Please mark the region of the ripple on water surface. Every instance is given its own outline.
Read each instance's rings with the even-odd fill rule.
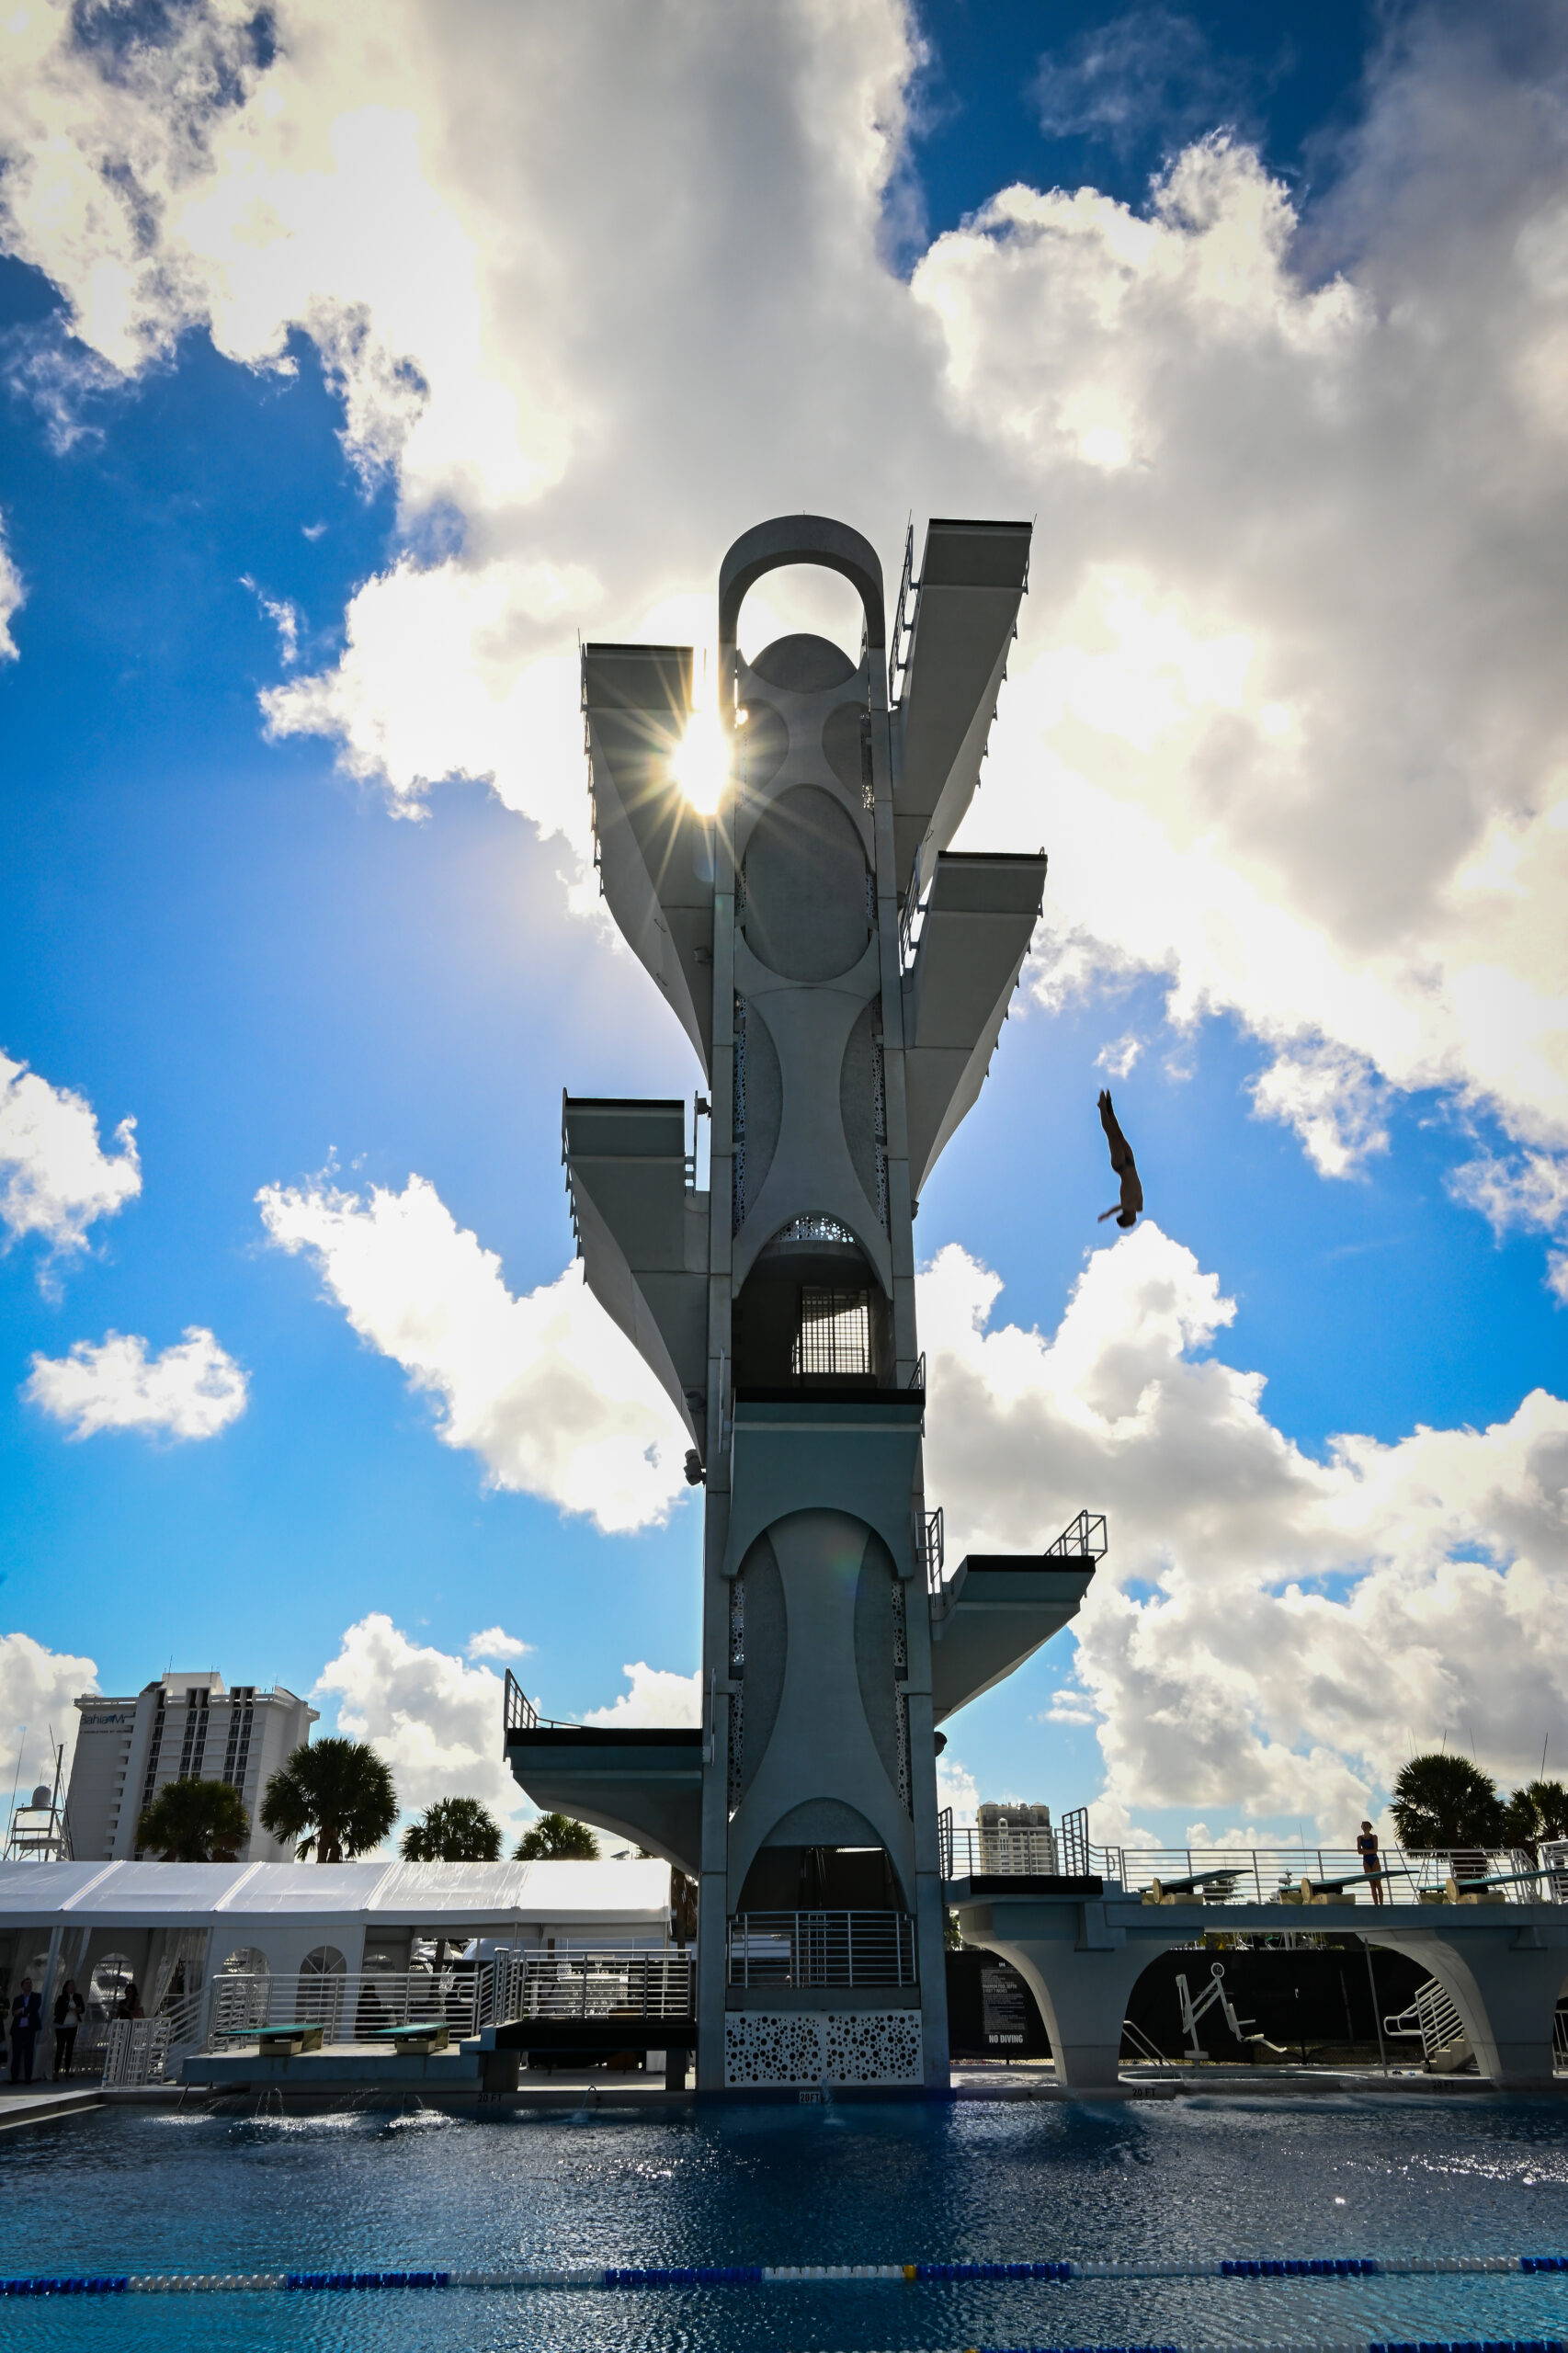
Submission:
[[[422,2112],[278,2118],[100,2111],[6,2135],[0,2146],[0,2271],[63,2274],[1014,2261],[1568,2253],[1568,2114],[1556,2104],[1376,2097],[1301,2103],[1188,2100],[1170,2105],[757,2108],[657,2117],[512,2114],[473,2122]],[[5,2303],[7,2345],[215,2353],[263,2345],[425,2353],[426,2347],[691,2348],[691,2353],[750,2353],[750,2348],[1273,2343],[1568,2336],[1568,2283],[1516,2277],[1272,2282],[847,2283],[705,2290],[129,2297]]]

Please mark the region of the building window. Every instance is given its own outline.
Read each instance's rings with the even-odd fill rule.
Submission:
[[[871,1372],[869,1294],[803,1287],[801,1293],[801,1324],[790,1358],[794,1377],[864,1377]]]

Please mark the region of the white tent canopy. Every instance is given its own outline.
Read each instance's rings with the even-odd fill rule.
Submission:
[[[451,1937],[517,1932],[520,1942],[546,1934],[577,1942],[664,1941],[669,1925],[670,1871],[665,1862],[642,1860],[436,1863],[376,1860],[338,1864],[184,1864],[150,1861],[0,1863],[0,1937],[15,1928],[215,1929],[239,1942],[241,1927],[255,1927],[252,1943],[263,1943],[267,1929],[415,1930]]]

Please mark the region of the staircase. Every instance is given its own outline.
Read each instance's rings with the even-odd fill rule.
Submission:
[[[1423,1982],[1407,2009],[1384,2020],[1384,2033],[1391,2038],[1420,2036],[1425,2065],[1429,2073],[1455,2073],[1473,2060],[1473,2052],[1456,2004],[1436,1978]]]

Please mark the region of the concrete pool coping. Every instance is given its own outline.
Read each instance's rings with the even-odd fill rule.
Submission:
[[[697,2109],[695,2091],[671,2091],[658,2081],[562,2072],[515,2091],[483,2095],[472,2086],[327,2083],[309,2089],[260,2076],[248,2083],[152,2086],[108,2089],[94,2086],[0,2087],[0,2131],[110,2108],[135,2107],[200,2113],[253,2099],[272,2113],[321,2113],[349,2108],[397,2113],[414,2097],[421,2107],[449,2113],[495,2112],[633,2113]],[[1085,2093],[1058,2084],[1048,2062],[954,2068],[949,2098],[953,2103],[1087,2105],[1204,2099],[1394,2097],[1461,2100],[1568,2096],[1568,2075],[1528,2091],[1500,2090],[1487,2079],[1394,2069],[1267,2068],[1223,2064],[1124,2071],[1119,2085]],[[861,2091],[833,2090],[826,2104],[876,2103],[899,2095],[870,2087]],[[802,2103],[798,2090],[755,2094],[748,2104],[792,2107]]]

